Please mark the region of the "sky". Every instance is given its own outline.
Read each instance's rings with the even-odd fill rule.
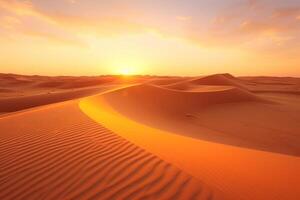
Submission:
[[[139,74],[193,76],[218,73],[230,73],[238,75],[300,76],[300,0],[164,0],[0,0],[0,72],[7,73],[51,75],[90,75],[113,74]]]

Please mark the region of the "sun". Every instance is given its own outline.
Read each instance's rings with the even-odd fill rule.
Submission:
[[[125,68],[121,68],[119,71],[120,75],[127,76],[134,75],[135,74],[133,69],[131,68],[127,68],[129,67]]]
[[[143,71],[145,68],[145,62],[141,62],[143,61],[138,59],[122,58],[123,59],[119,58],[118,61],[115,61],[110,64],[113,75],[114,74],[125,76],[130,76],[139,75],[144,72]]]
[[[130,76],[137,75],[140,71],[140,67],[137,67],[137,65],[131,65],[123,63],[123,65],[118,65],[120,66],[116,68],[116,73],[123,76]]]

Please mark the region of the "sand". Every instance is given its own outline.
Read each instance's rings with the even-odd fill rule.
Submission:
[[[300,98],[297,94],[300,84],[299,79],[293,78],[259,77],[246,77],[236,78],[226,73],[203,77],[136,77],[132,78],[100,77],[44,77],[12,75],[3,75],[2,79],[7,81],[0,86],[0,112],[5,113],[0,116],[0,170],[0,199],[183,199],[201,199],[294,200],[300,199],[300,188],[298,183],[300,178],[300,125]],[[76,83],[70,89],[71,80]],[[48,95],[49,89],[54,92]]]
[[[1,159],[0,168],[0,199],[177,199],[198,199],[221,198],[220,193],[167,162],[148,152],[117,135],[89,118],[81,112],[76,101],[45,107],[4,117],[0,120],[1,136],[0,155]]]
[[[245,90],[230,87],[221,89],[219,88],[215,89],[199,88],[196,92],[172,90],[158,86],[143,84],[107,93],[91,101],[103,101],[107,102],[116,110],[120,113],[133,120],[152,127],[195,138],[200,139],[238,146],[294,155],[300,156],[299,137],[296,133],[300,133],[300,115],[299,117],[300,104],[293,105],[286,101],[284,102],[251,93]]]
[[[76,99],[101,93],[102,91],[126,85],[131,85],[137,82],[144,82],[144,77],[133,77],[131,78],[115,76],[82,77],[65,77],[29,76],[10,74],[0,74],[0,113],[5,113],[17,111],[54,103]]]

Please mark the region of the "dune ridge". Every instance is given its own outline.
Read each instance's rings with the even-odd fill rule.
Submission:
[[[300,108],[298,104],[289,102],[291,100],[279,101],[266,95],[260,95],[238,88],[230,86],[206,87],[200,87],[196,90],[177,90],[155,85],[145,84],[140,84],[111,91],[95,98],[107,103],[121,114],[133,120],[146,125],[178,134],[204,140],[261,150],[300,156],[299,139],[296,133],[300,131],[299,125],[300,121],[298,113]]]
[[[0,98],[0,112],[14,112],[22,110],[36,107],[65,101],[72,100],[95,94],[98,94],[109,89],[116,87],[117,86],[103,86],[101,87],[95,87],[76,90],[72,90],[55,92],[51,92],[43,93],[39,94],[14,97]]]
[[[186,90],[193,89],[193,88],[198,87],[202,85],[219,86],[230,86],[239,88],[244,90],[248,90],[247,88],[239,79],[235,77],[230,74],[216,74],[214,75],[206,76],[198,78],[193,78],[186,80],[181,81],[167,85],[165,86],[172,89],[182,90]]]
[[[142,106],[147,108],[152,107],[156,109],[168,109],[185,110],[189,108],[198,109],[199,107],[210,106],[217,104],[231,103],[236,102],[251,101],[268,102],[263,99],[247,91],[237,88],[229,88],[205,90],[191,91],[183,91],[170,89],[159,86],[147,84],[139,84],[104,94],[103,98],[109,99],[113,103],[117,96],[125,97],[121,100],[125,103],[130,103],[138,105],[143,104]]]
[[[166,131],[165,129],[149,125],[133,118],[129,111],[133,110],[126,102],[130,97],[130,92],[121,93],[123,96],[118,95],[114,96],[115,92],[97,96],[86,98],[80,101],[80,107],[84,113],[107,128],[167,161],[173,163],[174,165],[223,192],[229,199],[260,200],[281,200],[283,199],[296,200],[300,198],[299,188],[297,184],[300,176],[299,172],[300,162],[299,157],[240,147],[222,144],[222,139],[217,142],[210,142],[181,135]],[[139,118],[150,115],[144,105],[135,109],[141,109]],[[180,121],[172,121],[169,125],[176,128],[180,127]],[[160,113],[156,113],[157,121],[159,122],[163,121],[164,117],[159,117]],[[115,101],[124,101],[122,107],[113,102],[113,97]],[[190,132],[189,127],[185,126],[185,131]],[[138,95],[133,98],[143,98]],[[204,131],[198,127],[199,132]],[[104,96],[112,95],[108,98]],[[123,112],[126,108],[128,112]],[[230,137],[230,135],[225,136]]]
[[[169,89],[164,87],[146,84],[142,84],[112,91],[97,97],[100,101],[105,101],[121,114],[129,118],[145,125],[183,135],[200,139],[262,150],[287,153],[298,155],[299,149],[293,145],[283,144],[282,140],[277,140],[267,139],[267,135],[270,134],[270,130],[276,128],[276,137],[280,137],[282,130],[271,123],[267,123],[270,127],[258,129],[256,127],[261,120],[253,121],[249,120],[247,116],[257,113],[272,117],[276,112],[272,111],[276,104],[270,100],[265,99],[247,91],[238,88],[206,89],[200,89],[196,91],[185,91]],[[263,140],[256,136],[252,131],[259,131],[263,136]],[[294,124],[288,131],[298,130]],[[249,123],[254,125],[252,129],[244,125]],[[286,118],[286,123],[292,119]],[[297,141],[291,139],[291,144]],[[244,131],[245,136],[239,132]],[[271,112],[264,112],[264,109]],[[216,108],[220,109],[219,113]],[[235,121],[241,119],[242,121]]]

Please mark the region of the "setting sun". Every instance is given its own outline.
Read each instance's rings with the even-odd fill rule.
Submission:
[[[119,70],[119,74],[122,75],[126,76],[133,75],[135,74],[133,69],[131,68],[122,68]]]
[[[111,69],[111,73],[114,74],[126,76],[130,76],[144,73],[146,68],[146,63],[144,60],[129,56],[119,56],[118,61],[111,61],[113,62],[108,61],[107,64]]]

